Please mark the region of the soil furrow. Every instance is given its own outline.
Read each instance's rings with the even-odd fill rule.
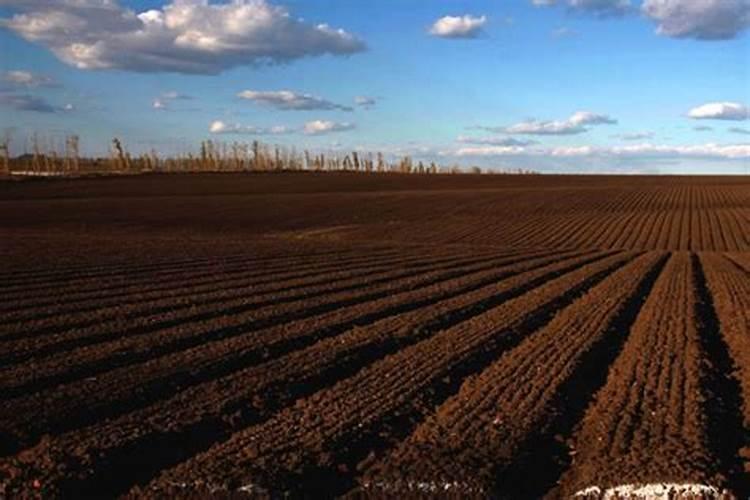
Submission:
[[[211,312],[206,319],[190,321],[195,327],[187,330],[184,326],[190,319],[177,319],[151,325],[146,332],[125,322],[124,330],[137,333],[118,335],[113,341],[90,343],[88,336],[79,344],[80,339],[73,339],[73,349],[53,350],[50,356],[39,357],[48,353],[36,348],[29,357],[34,356],[37,370],[25,378],[19,372],[25,372],[16,359],[12,359],[16,363],[3,372],[15,383],[4,388],[5,396],[37,391],[44,387],[92,376],[119,367],[130,365],[197,346],[207,345],[253,331],[286,324],[381,298],[391,294],[409,290],[433,283],[462,272],[463,266],[487,266],[483,259],[466,259],[440,264],[422,262],[418,265],[406,266],[407,271],[384,271],[368,280],[357,279],[340,287],[316,292],[309,297],[286,300],[277,298],[265,301],[257,308],[251,307],[252,301],[248,300],[241,306],[222,310],[222,314]]]
[[[107,469],[85,473],[86,481],[97,481],[91,476],[110,477],[106,470],[127,468],[131,473],[121,475],[125,485],[153,476],[162,468],[176,464],[207,447],[206,439],[217,441],[220,435],[226,438],[233,428],[249,425],[269,416],[274,410],[354,373],[369,363],[479,314],[491,307],[527,291],[540,281],[560,271],[562,264],[549,264],[554,260],[546,258],[526,261],[499,268],[492,282],[462,279],[468,286],[459,281],[434,298],[443,300],[421,306],[432,305],[351,329],[346,332],[285,356],[188,389],[165,401],[119,418],[66,434],[52,441],[42,441],[33,451],[33,455],[75,454],[77,459],[60,458],[54,472],[59,477],[62,464],[91,464],[93,457],[104,457]],[[174,449],[163,450],[160,444],[166,441],[188,443]],[[42,480],[47,484],[57,481],[46,472]],[[66,471],[79,478],[85,472]],[[197,435],[211,437],[204,439],[192,439]],[[144,456],[153,457],[147,462],[142,461]]]
[[[465,263],[481,262],[481,258],[466,258],[460,259],[427,259],[397,269],[381,268],[378,274],[342,282],[338,287],[333,274],[330,287],[304,294],[300,297],[263,297],[260,302],[268,305],[258,307],[253,294],[241,294],[235,299],[194,305],[190,307],[151,316],[140,316],[119,318],[79,329],[64,330],[58,333],[18,340],[5,345],[6,352],[0,358],[3,363],[16,364],[34,358],[63,354],[68,351],[84,348],[84,357],[89,351],[98,352],[107,349],[124,353],[121,362],[131,355],[130,345],[155,344],[161,349],[170,349],[209,339],[212,333],[204,333],[205,338],[180,328],[186,324],[203,325],[216,321],[238,322],[251,320],[263,326],[317,314],[376,296],[391,282],[407,281],[411,278],[417,278],[426,271],[445,269]],[[177,339],[175,346],[165,343],[171,336],[182,340],[183,344]],[[164,342],[153,340],[163,336]]]
[[[458,494],[480,494],[512,498],[540,497],[555,480],[553,437],[570,428],[597,387],[597,381],[603,384],[608,365],[627,335],[628,327],[640,307],[642,292],[648,292],[666,259],[662,254],[649,253],[622,267],[555,316],[551,322],[505,354],[479,375],[466,381],[456,395],[448,400],[405,441],[375,462],[359,465],[364,471],[360,482],[363,492],[409,495],[424,490],[442,490],[446,488]]]
[[[115,288],[114,292],[101,296],[100,292],[66,293],[46,302],[38,300],[38,295],[32,303],[20,303],[9,300],[4,302],[2,324],[30,319],[37,320],[51,315],[63,313],[67,314],[94,310],[113,305],[123,305],[129,301],[135,303],[170,297],[178,298],[201,290],[216,291],[229,286],[235,281],[252,279],[256,284],[269,284],[279,281],[312,277],[339,268],[356,268],[405,257],[394,254],[374,256],[335,259],[307,262],[302,264],[284,263],[277,266],[268,262],[259,268],[243,264],[228,266],[218,262],[216,266],[204,271],[184,270],[177,280],[160,278],[157,284],[141,284],[126,282]]]
[[[209,285],[208,289],[195,288],[179,290],[173,297],[162,292],[155,294],[140,292],[136,293],[137,300],[126,301],[118,300],[112,305],[95,301],[90,302],[88,306],[63,313],[51,311],[3,328],[3,336],[0,341],[7,341],[28,338],[35,338],[65,330],[78,330],[112,320],[122,321],[186,309],[225,303],[231,304],[232,300],[245,297],[249,294],[258,295],[275,291],[266,301],[271,302],[278,296],[278,302],[285,300],[278,295],[283,293],[292,300],[314,296],[316,291],[330,289],[336,281],[372,276],[384,270],[402,268],[411,265],[419,265],[426,259],[418,256],[409,258],[397,257],[354,264],[350,266],[342,264],[309,272],[298,273],[287,278],[281,273],[274,279],[274,270],[267,271],[258,279],[251,275],[249,280],[241,275],[236,278],[234,273],[221,271],[221,285]],[[264,300],[260,296],[257,301],[261,306]]]
[[[588,410],[571,445],[575,453],[571,467],[561,479],[561,492],[566,495],[577,494],[598,499],[609,489],[637,485],[668,483],[695,484],[720,491],[729,486],[709,437],[711,405],[716,404],[713,400],[712,375],[703,360],[706,354],[705,336],[716,335],[701,323],[700,293],[696,291],[696,278],[690,256],[686,253],[675,253],[669,260],[637,318],[621,354],[612,366],[607,381]]]
[[[409,347],[363,370],[356,375],[283,411],[265,423],[234,434],[227,442],[214,446],[206,452],[163,474],[148,487],[149,494],[179,494],[180,489],[172,487],[174,483],[187,483],[198,488],[223,487],[233,490],[249,483],[277,491],[315,491],[324,486],[330,491],[351,487],[352,469],[367,453],[377,447],[378,435],[384,440],[391,431],[398,433],[411,428],[435,405],[450,396],[462,378],[480,370],[529,333],[542,325],[583,291],[603,278],[629,258],[621,254],[592,263],[547,282],[519,297],[506,302],[478,316],[438,333],[429,339]],[[348,474],[331,474],[337,467],[349,470]]]
[[[212,347],[200,346],[138,366],[138,384],[123,384],[124,377],[130,368],[117,369],[101,376],[7,401],[3,406],[9,408],[28,407],[36,416],[33,421],[5,419],[3,424],[8,430],[15,429],[19,436],[35,436],[33,429],[46,428],[57,432],[93,421],[103,415],[110,416],[152,402],[186,386],[220,377],[249,365],[274,358],[295,349],[301,349],[318,341],[390,316],[416,310],[437,300],[490,285],[498,279],[511,276],[515,273],[556,262],[566,258],[562,255],[535,259],[511,258],[496,263],[501,267],[495,271],[478,270],[475,276],[463,276],[457,280],[441,282],[395,295],[345,311],[334,311],[320,317],[258,332],[255,336],[240,336]],[[461,310],[463,315],[488,307],[503,296],[498,296],[477,303],[469,310]],[[42,402],[58,401],[52,413],[49,406]],[[552,264],[553,269],[545,272],[555,272],[555,268],[572,264]]]

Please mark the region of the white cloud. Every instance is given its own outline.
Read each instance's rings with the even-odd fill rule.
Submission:
[[[654,134],[653,132],[634,132],[630,133],[625,133],[614,136],[627,141],[632,141],[649,139],[653,138]]]
[[[63,106],[63,111],[68,112],[76,111],[75,110],[76,108],[75,107],[72,103],[68,103]]]
[[[733,38],[750,26],[750,2],[746,0],[645,0],[641,8],[644,14],[658,23],[657,33],[666,36],[678,38],[692,38],[702,40],[717,40]]]
[[[735,120],[738,121],[750,119],[750,109],[743,104],[732,102],[712,102],[691,109],[688,113],[689,118],[697,119]]]
[[[711,143],[700,145],[684,145],[680,146],[666,145],[656,145],[647,143],[637,145],[612,147],[610,151],[613,154],[623,156],[642,156],[646,155],[663,156],[695,157],[702,158],[735,159],[745,159],[750,158],[750,144],[722,145]]]
[[[632,145],[600,147],[587,145],[579,146],[525,148],[517,146],[488,146],[460,148],[451,153],[445,154],[459,156],[507,156],[514,155],[518,156],[560,158],[591,157],[603,160],[610,158],[645,159],[652,158],[676,159],[683,158],[715,159],[720,160],[745,160],[750,159],[750,144],[737,144],[721,145],[713,143],[698,145],[669,145],[646,143]]]
[[[525,148],[517,146],[489,146],[463,147],[456,150],[453,155],[461,157],[468,156],[499,156],[518,155],[526,152]]]
[[[377,101],[374,97],[364,96],[356,96],[354,100],[355,104],[362,107],[366,108],[370,108],[376,105]]]
[[[568,0],[569,8],[581,11],[604,17],[613,16],[619,16],[628,12],[631,8],[630,0]]]
[[[577,124],[567,121],[547,121],[529,120],[510,126],[505,129],[505,133],[516,134],[541,135],[571,135],[583,133],[587,131],[587,129]]]
[[[259,135],[278,135],[287,134],[295,132],[295,129],[290,127],[284,126],[260,127],[236,124],[228,124],[220,120],[214,120],[209,127],[209,132],[215,134],[236,134]]]
[[[340,123],[322,120],[316,120],[305,123],[303,130],[306,135],[320,135],[335,132],[347,131],[355,128],[355,125],[351,123]]]
[[[459,136],[456,140],[457,142],[467,144],[487,145],[498,146],[526,146],[536,144],[536,141],[525,139],[519,139],[511,137],[481,137]]]
[[[607,115],[599,114],[586,111],[578,111],[571,116],[568,121],[573,124],[578,125],[588,125],[611,124],[616,124],[617,120],[613,119]]]
[[[59,85],[50,77],[33,73],[25,70],[11,70],[4,73],[2,77],[2,81],[17,87],[25,87],[29,88],[34,87],[54,87]]]
[[[163,111],[171,109],[170,102],[178,100],[191,100],[193,96],[182,94],[176,91],[168,91],[162,93],[159,97],[155,98],[152,102],[152,108],[157,110],[161,110]]]
[[[511,134],[538,135],[572,135],[584,133],[590,129],[585,126],[608,124],[616,124],[618,121],[606,115],[584,111],[578,111],[565,120],[548,121],[532,120],[525,121],[502,129],[496,128],[493,130]]]
[[[26,94],[0,94],[0,105],[20,111],[29,111],[45,113],[55,113],[60,110],[49,103],[44,99],[40,97]]]
[[[572,11],[590,14],[599,17],[606,17],[621,16],[627,13],[632,9],[630,0],[559,0],[531,0],[532,4],[536,6],[553,6],[559,3],[564,4]]]
[[[11,30],[27,40],[47,47],[62,61],[80,69],[116,68],[141,72],[170,72],[214,74],[235,66],[286,62],[303,57],[327,54],[346,55],[364,50],[366,45],[361,40],[341,29],[334,29],[325,24],[310,25],[292,17],[285,8],[271,4],[266,0],[232,0],[227,3],[214,3],[210,0],[174,0],[160,8],[138,13],[120,6],[116,0],[38,0],[24,1],[10,0],[11,4],[22,12],[0,20],[0,26]]]
[[[435,21],[429,31],[432,35],[445,38],[476,38],[480,33],[482,28],[486,23],[487,19],[485,15],[477,17],[468,14],[461,16],[445,16]]]
[[[352,111],[351,107],[340,105],[318,97],[308,94],[299,94],[288,90],[272,91],[262,91],[246,90],[239,93],[238,97],[255,102],[265,104],[281,110],[335,110]]]
[[[586,156],[590,155],[594,152],[594,148],[591,146],[579,146],[575,147],[562,147],[552,148],[545,153],[556,157],[569,157]]]

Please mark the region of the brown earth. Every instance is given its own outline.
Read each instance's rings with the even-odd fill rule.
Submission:
[[[0,181],[0,497],[45,498],[295,496],[552,498],[654,495],[660,485],[674,497],[749,498],[750,483],[750,179],[739,177],[449,176],[271,173]]]

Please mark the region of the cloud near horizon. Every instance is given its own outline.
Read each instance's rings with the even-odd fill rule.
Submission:
[[[741,103],[731,102],[712,102],[693,108],[688,112],[688,116],[693,119],[703,120],[705,119],[722,120],[741,121],[750,119],[750,108]]]
[[[573,135],[580,134],[590,131],[589,126],[616,124],[617,120],[607,115],[595,113],[587,111],[578,111],[565,120],[546,121],[536,120],[529,120],[506,127],[478,127],[484,130],[499,133],[527,135]]]
[[[233,0],[228,3],[213,3],[209,0],[199,1],[174,0],[160,8],[137,13],[121,6],[116,0],[4,0],[4,4],[21,11],[9,18],[0,18],[0,27],[5,27],[27,40],[47,47],[63,62],[82,70],[119,69],[140,72],[168,72],[202,74],[216,74],[235,66],[282,63],[305,57],[327,54],[346,55],[364,51],[366,46],[359,38],[341,29],[334,29],[325,24],[310,25],[292,17],[284,7],[272,5],[265,0]]]
[[[330,133],[348,131],[356,128],[355,124],[346,122],[342,123],[323,120],[316,120],[305,123],[303,129],[304,135],[321,135]]]
[[[474,137],[461,135],[457,137],[456,142],[466,144],[502,146],[506,147],[511,146],[527,146],[537,144],[537,141],[526,139],[519,139],[511,137]]]
[[[650,139],[654,137],[654,132],[647,132],[638,132],[624,133],[613,136],[626,141],[632,141]]]
[[[214,120],[209,126],[209,132],[213,134],[257,135],[261,136],[266,135],[283,135],[297,133],[313,136],[346,131],[355,129],[355,124],[346,122],[341,123],[337,122],[322,120],[315,120],[307,122],[303,125],[298,127],[282,125],[267,127],[262,127],[232,123],[228,123],[222,120]]]
[[[239,98],[267,105],[280,110],[330,110],[353,111],[352,107],[337,104],[322,98],[308,94],[300,94],[289,90],[271,91],[262,91],[246,90],[237,94]]]
[[[604,147],[587,145],[583,146],[551,147],[536,148],[492,146],[460,148],[450,154],[461,157],[466,156],[486,157],[524,155],[540,157],[608,157],[637,158],[692,158],[734,160],[745,160],[750,159],[750,144],[728,144],[722,145],[711,143],[696,145],[669,145],[645,143],[626,146],[608,146]]]
[[[209,127],[209,132],[213,134],[236,134],[259,135],[279,135],[294,133],[297,129],[285,126],[260,127],[236,124],[229,124],[220,120],[214,120]]]

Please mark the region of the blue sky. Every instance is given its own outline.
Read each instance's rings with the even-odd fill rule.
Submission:
[[[746,31],[750,20],[750,0],[545,0],[465,1],[383,0],[368,2],[345,0],[167,0],[0,0],[0,73],[0,116],[16,153],[34,132],[52,144],[71,132],[81,136],[84,151],[101,154],[115,135],[134,153],[154,148],[163,153],[196,149],[202,139],[249,141],[254,139],[316,150],[366,150],[409,155],[442,163],[574,172],[746,173],[750,159],[750,47]]]

